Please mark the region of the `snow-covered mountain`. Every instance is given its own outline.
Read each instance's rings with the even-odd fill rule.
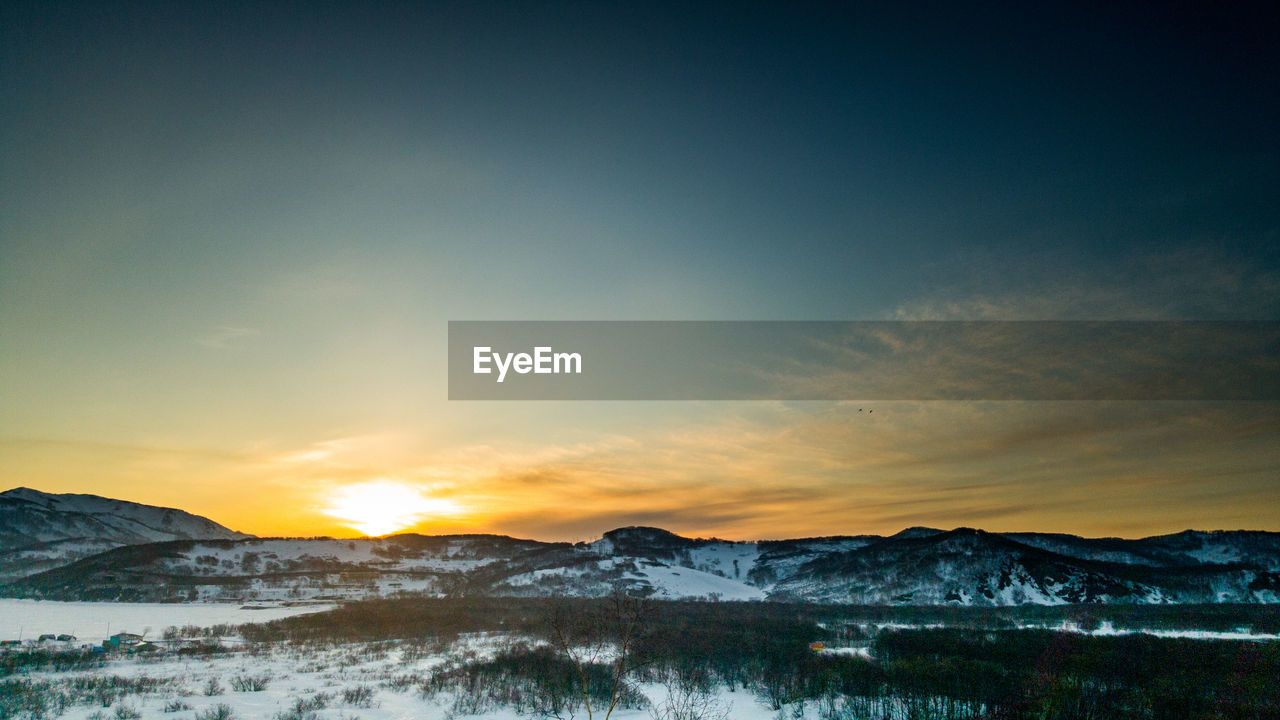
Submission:
[[[553,543],[491,535],[424,536],[413,534],[347,540],[251,538],[183,512],[85,496],[53,496],[22,489],[0,494],[0,512],[11,513],[24,524],[0,525],[6,532],[38,541],[0,554],[9,578],[0,595],[69,599],[286,601],[304,599],[336,600],[403,593],[508,596],[598,596],[619,588],[656,597],[864,604],[995,605],[1086,603],[1280,603],[1280,532],[1188,532],[1135,540],[1034,533],[990,533],[972,529],[910,528],[891,536],[836,536],[775,541],[741,542],[683,537],[658,528],[631,527],[612,530],[591,543]],[[41,541],[35,531],[45,527],[104,534]]]
[[[1228,564],[1194,560],[1166,565],[1073,557],[1002,535],[967,529],[890,536],[833,537],[756,543],[686,538],[655,528],[621,528],[591,543],[546,543],[494,535],[421,536],[412,534],[360,539],[264,539],[181,541],[120,547],[25,577],[0,590],[9,595],[69,599],[280,601],[297,600],[336,600],[410,593],[507,596],[599,596],[619,588],[656,597],[866,604],[1018,605],[1022,604],[1280,602],[1280,574],[1268,569],[1269,556],[1256,563],[1241,555]],[[1239,538],[1231,533],[1209,534],[1202,548],[1212,547],[1215,538],[1239,548]],[[1248,543],[1265,545],[1275,539],[1264,533]]]
[[[1025,543],[1009,536],[965,528],[924,536],[892,537],[851,552],[835,553],[808,563],[773,587],[771,595],[776,599],[865,604],[946,604],[1002,606],[1024,604],[1278,602],[1276,578],[1265,555],[1260,562],[1215,563],[1196,560],[1158,565],[1123,561],[1113,552],[1105,552],[1106,560],[1057,553],[1040,546],[1049,544],[1042,537],[1024,535]]]
[[[70,561],[122,546],[185,539],[243,539],[251,536],[231,530],[205,518],[176,509],[159,507],[83,494],[50,494],[26,488],[17,488],[0,493],[0,581],[63,565]]]
[[[1216,531],[1208,532],[1188,530],[1179,533],[1133,540],[1116,538],[1085,538],[1064,534],[1008,533],[1006,537],[1028,545],[1075,558],[1158,567],[1176,567],[1206,563],[1223,564],[1244,562],[1258,564],[1272,572],[1280,571],[1280,533],[1249,531]]]

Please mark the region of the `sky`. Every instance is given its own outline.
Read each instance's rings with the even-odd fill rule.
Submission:
[[[448,320],[1276,320],[1280,301],[1280,25],[1261,9],[1044,7],[1033,3],[865,8],[858,4],[644,3],[57,3],[9,2],[0,7],[0,486],[95,494],[182,508],[256,535],[355,535],[368,531],[488,532],[577,541],[631,523],[734,539],[891,532],[913,525],[1139,536],[1191,528],[1280,529],[1280,412],[1274,403],[877,402],[874,420],[854,403],[719,402],[464,402],[447,400]]]

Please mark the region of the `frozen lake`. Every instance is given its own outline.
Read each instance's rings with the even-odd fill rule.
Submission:
[[[275,606],[258,609],[243,609],[239,604],[207,603],[135,603],[42,601],[19,599],[0,599],[0,640],[30,639],[46,633],[76,635],[79,642],[99,642],[118,632],[146,633],[147,638],[159,638],[166,627],[192,625],[204,627],[220,624],[237,624],[269,621],[286,617],[332,609],[334,605]]]

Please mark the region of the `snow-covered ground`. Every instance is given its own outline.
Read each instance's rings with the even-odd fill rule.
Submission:
[[[1176,638],[1206,640],[1240,640],[1257,641],[1280,640],[1280,633],[1257,633],[1245,628],[1232,631],[1215,631],[1180,629],[1171,630],[1161,629],[1139,629],[1117,628],[1109,621],[1102,621],[1096,629],[1085,630],[1075,624],[1065,621],[1060,624],[1046,629],[1100,636],[1113,636],[1135,634],[1144,634],[1166,638]]]
[[[760,589],[721,576],[690,568],[669,566],[665,564],[644,562],[640,566],[640,570],[629,576],[647,581],[656,591],[654,596],[664,598],[717,598],[725,600],[764,600],[765,594]]]
[[[760,555],[759,546],[754,543],[728,543],[722,542],[704,545],[690,550],[690,559],[696,569],[733,579],[745,581],[754,567]]]
[[[1110,621],[1102,621],[1096,628],[1086,629],[1076,623],[1066,620],[1053,625],[1047,625],[1028,623],[1018,625],[1018,630],[1049,630],[1059,632],[1097,636],[1115,636],[1137,634],[1143,634],[1165,638],[1175,638],[1205,640],[1228,640],[1267,641],[1280,640],[1280,634],[1255,632],[1247,628],[1241,628],[1231,631],[1217,631],[1186,629],[1118,628]],[[873,628],[877,630],[905,630],[944,629],[947,625],[940,623],[915,623],[881,622],[864,624],[862,628]]]
[[[123,706],[122,717],[135,710],[142,717],[191,717],[225,704],[237,720],[267,720],[286,715],[301,703],[316,713],[314,718],[339,720],[355,717],[365,720],[434,720],[476,718],[491,720],[517,720],[528,716],[507,708],[486,708],[475,714],[454,708],[455,695],[448,691],[424,697],[420,682],[449,659],[481,658],[495,654],[513,640],[503,635],[478,634],[458,640],[445,652],[421,653],[404,644],[376,643],[297,648],[282,645],[263,650],[201,657],[123,658],[110,661],[106,666],[85,671],[32,673],[23,677],[30,681],[72,682],[81,677],[113,677],[151,681],[151,691],[115,698],[105,717],[117,717],[116,708]],[[750,691],[721,689],[706,700],[730,711],[729,717],[744,720],[766,720],[777,716]],[[99,702],[69,706],[61,717],[67,720],[87,720],[104,717],[104,706]],[[640,684],[641,693],[657,707],[665,701],[669,690],[661,683]],[[620,720],[651,719],[649,708],[618,709],[611,716]],[[238,678],[264,678],[266,687],[259,691],[236,691],[235,684]]]
[[[72,720],[142,717],[198,718],[225,704],[235,720],[275,720],[310,717],[319,720],[433,720],[481,718],[489,720],[515,720],[529,716],[505,707],[454,704],[462,697],[456,688],[424,694],[424,683],[445,666],[494,657],[521,644],[535,645],[541,642],[501,632],[466,633],[450,644],[433,640],[419,646],[410,641],[249,645],[232,643],[229,652],[193,656],[169,652],[113,656],[103,666],[77,670],[24,672],[4,679],[37,684],[48,683],[51,696],[91,684],[106,694],[72,700],[60,717]],[[83,641],[101,640],[110,631],[141,632],[149,627],[157,637],[166,626],[254,622],[319,610],[326,606],[277,607],[252,611],[236,605],[75,603],[0,600],[0,639],[17,637],[10,629],[22,626],[25,638],[44,632],[74,632]],[[723,712],[717,716],[739,720],[768,720],[780,717],[820,717],[817,700],[774,711],[753,691],[721,686],[697,700]],[[1106,622],[1088,631],[1067,621],[1054,625],[1024,627],[1104,636],[1146,631],[1154,635],[1212,640],[1280,640],[1280,635],[1239,630],[1230,632],[1138,630],[1118,629]],[[653,707],[621,709],[612,715],[619,720],[642,720],[666,701],[673,688],[657,683],[643,683],[637,687]],[[875,660],[870,644],[828,645],[822,652]],[[882,622],[861,625],[866,630],[937,628],[943,625]],[[670,568],[679,582],[689,569]],[[821,625],[823,631],[834,632],[837,628]],[[253,680],[254,691],[246,687],[246,680]],[[111,696],[111,688],[127,689]]]
[[[628,559],[625,563],[616,558],[608,558],[577,566],[545,568],[511,576],[506,582],[515,589],[555,582],[573,588],[569,594],[586,597],[603,595],[609,592],[608,582],[616,578],[615,573],[622,572],[621,579],[650,590],[655,599],[710,599],[744,601],[766,599],[765,592],[761,589],[707,570],[642,559]]]
[[[270,621],[290,616],[332,609],[332,604],[298,605],[291,606],[279,605],[249,609],[238,604],[208,603],[134,603],[41,601],[20,599],[0,599],[0,641],[36,638],[43,634],[70,634],[76,636],[78,643],[98,643],[115,633],[126,632],[141,634],[146,630],[148,638],[158,638],[168,626],[189,626],[207,627],[222,624],[239,624]]]

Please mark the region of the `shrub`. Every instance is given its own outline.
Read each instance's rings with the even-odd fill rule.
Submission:
[[[252,676],[248,675],[237,675],[231,679],[231,685],[234,691],[239,692],[259,692],[266,689],[270,679],[269,675]]]
[[[46,682],[14,681],[0,681],[0,718],[21,717],[39,718],[61,714],[64,699],[61,694],[54,690],[52,685]]]
[[[289,710],[279,713],[275,716],[275,720],[316,720],[318,716],[316,711],[325,709],[333,697],[327,693],[320,692],[307,697],[297,698]]]
[[[374,692],[370,686],[363,685],[346,688],[342,692],[342,700],[344,704],[354,707],[367,708],[372,707],[372,700]]]
[[[594,707],[607,707],[614,698],[614,675],[611,666],[594,663],[578,665],[546,647],[532,649],[525,647],[514,649],[487,660],[475,660],[448,667],[435,669],[420,687],[423,698],[430,698],[449,689],[458,691],[450,710],[456,715],[480,714],[499,707],[510,707],[518,713],[548,717],[572,716],[583,703],[584,693]],[[641,708],[646,701],[634,687],[624,682],[616,688],[619,708]]]
[[[664,682],[668,694],[662,703],[649,708],[650,715],[653,720],[727,720],[730,716],[730,706],[720,700],[715,692],[696,682],[691,682],[674,674]]]
[[[43,670],[62,671],[102,667],[105,661],[101,653],[81,649],[75,650],[65,650],[38,648],[0,653],[0,677],[21,673]]]
[[[215,706],[209,707],[195,713],[195,720],[235,720],[235,716],[231,707],[223,702]]]

